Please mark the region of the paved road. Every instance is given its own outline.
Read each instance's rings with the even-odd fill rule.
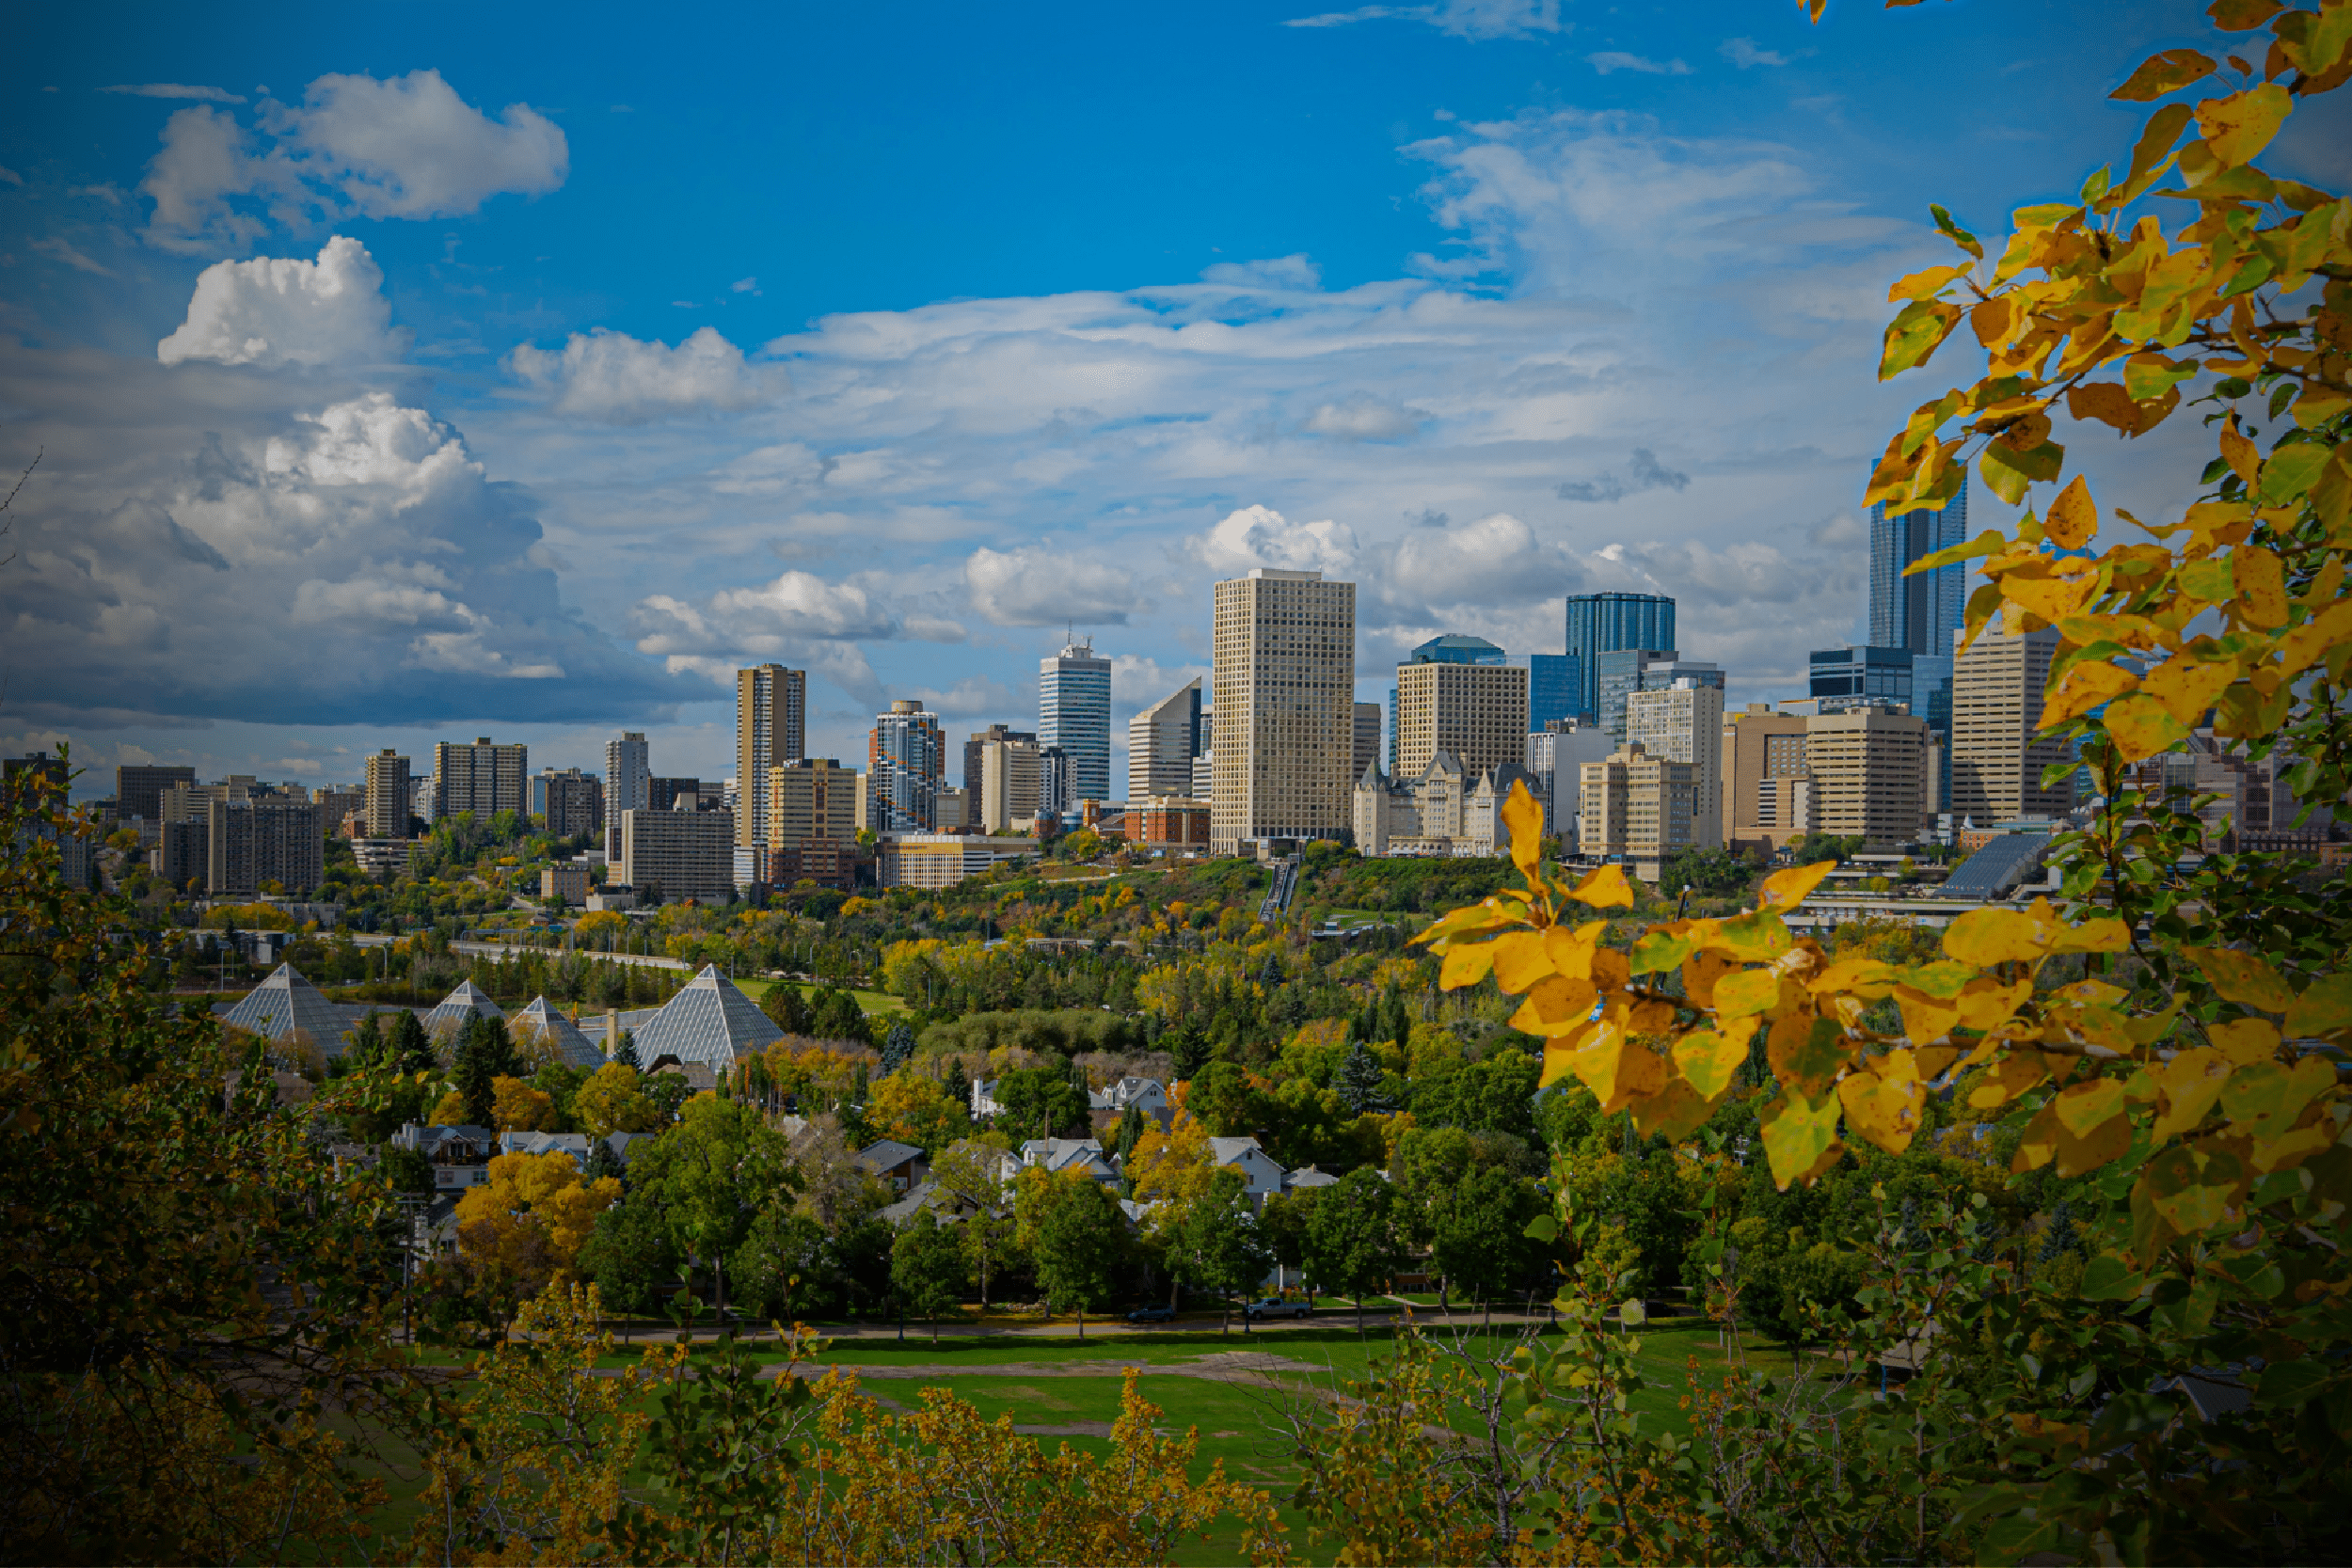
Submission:
[[[523,951],[536,951],[551,957],[564,951],[556,948],[531,948],[526,944],[459,941],[450,943],[451,951],[469,956],[496,957],[509,956]],[[584,956],[613,963],[676,970],[691,968],[685,961],[660,956],[605,952],[581,948],[577,950]],[[356,946],[367,947],[385,946],[397,940],[407,940],[379,933],[350,933]]]

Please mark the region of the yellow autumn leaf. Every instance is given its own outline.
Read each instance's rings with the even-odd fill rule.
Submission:
[[[1895,1155],[1904,1152],[1917,1131],[1925,1093],[1917,1078],[1898,1073],[1886,1077],[1878,1072],[1856,1072],[1840,1081],[1836,1091],[1849,1123],[1878,1148]]]
[[[1510,1026],[1519,1032],[1549,1038],[1570,1032],[1589,1020],[1599,994],[1587,980],[1556,975],[1540,980],[1529,990],[1527,999],[1510,1021]]]
[[[1598,868],[1582,878],[1568,896],[1594,908],[1631,907],[1635,900],[1621,866],[1613,863]]]
[[[1736,961],[1716,953],[1701,951],[1685,959],[1681,967],[1685,999],[1695,1008],[1711,1008],[1714,1005],[1714,988],[1722,978],[1740,970]]]
[[[2286,86],[2267,81],[2248,90],[2198,103],[2196,113],[2200,130],[2217,160],[2224,167],[2235,167],[2252,161],[2273,138],[2292,107],[2292,98]]]
[[[2188,728],[2154,698],[2141,692],[2132,692],[2111,703],[2103,716],[2104,726],[2124,761],[2136,761],[2169,750],[2188,737]]]
[[[2268,1012],[2284,1012],[2295,1004],[2295,995],[2274,969],[2261,957],[2228,948],[2185,947],[2182,955],[2204,976],[2222,999]]]
[[[1965,911],[1946,927],[1942,940],[1943,950],[1953,960],[1981,968],[2007,961],[2034,961],[2042,957],[2044,950],[2039,924],[2025,913],[2009,910],[1988,908]]]
[[[2336,1086],[2335,1068],[2326,1058],[2314,1055],[2302,1058],[2290,1068],[2269,1060],[2237,1068],[2221,1089],[2221,1109],[2234,1127],[2259,1138],[2276,1138],[2290,1130],[2310,1101]]]
[[[1556,974],[1574,979],[1590,979],[1593,953],[1607,927],[1607,921],[1594,921],[1579,927],[1554,925],[1544,931],[1545,953]]]
[[[2339,973],[2324,976],[2310,986],[2287,1011],[2284,1022],[2287,1031],[2297,1037],[2318,1037],[2352,1031],[2352,973]]]
[[[2245,1018],[2207,1026],[2206,1032],[2216,1050],[2234,1067],[2273,1059],[2278,1053],[2282,1042],[2280,1030],[2267,1020],[2260,1018]]]
[[[2035,1052],[2014,1053],[1989,1066],[1977,1077],[1968,1098],[1969,1106],[1982,1110],[1996,1109],[2042,1083],[2048,1075],[2044,1058]]]
[[[1767,1038],[1767,1058],[1776,1077],[1786,1085],[1791,1085],[1809,1096],[1824,1093],[1849,1060],[1852,1051],[1838,1024],[1833,1020],[1795,1012],[1774,1022]]]
[[[2333,605],[2286,634],[2280,643],[2281,673],[2292,678],[2352,641],[2352,599]]]
[[[2183,1145],[2161,1151],[2152,1160],[2134,1190],[2135,1202],[2143,1202],[2175,1230],[2185,1235],[2195,1235],[2225,1222],[2244,1182],[2245,1169],[2236,1157],[2209,1144]]]
[[[1899,973],[1891,963],[1873,958],[1853,958],[1837,961],[1807,982],[1806,989],[1815,995],[1850,993],[1867,1000],[1877,1000],[1891,994],[1899,979]]]
[[[2096,507],[2084,477],[2077,475],[2052,502],[2042,524],[2046,536],[2061,548],[2076,549],[2088,546],[2097,531],[2098,519]]]
[[[1546,948],[1546,933],[1542,931],[1522,931],[1505,934],[1488,944],[1492,950],[1492,971],[1498,987],[1506,993],[1515,994],[1524,991],[1538,980],[1555,972]]]
[[[2177,48],[2162,51],[2143,61],[2122,86],[2110,94],[2113,99],[2128,102],[2147,102],[2201,79],[2214,71],[2216,62],[2193,49]]]
[[[2140,677],[2139,689],[2155,698],[2176,721],[2185,725],[2196,725],[2239,672],[2234,658],[2204,659],[2184,652]]]
[[[1570,1068],[1599,1102],[1602,1114],[1613,1114],[1633,1100],[1655,1094],[1666,1084],[1665,1063],[1653,1052],[1631,1041],[1623,1029],[1605,1020],[1569,1059]]]
[[[2217,445],[2221,455],[2234,472],[2251,488],[2258,481],[2260,459],[2258,450],[2251,441],[2239,431],[2234,417],[2217,432]]]
[[[1962,1026],[1989,1032],[2007,1022],[2032,993],[2033,980],[2026,978],[2006,986],[1990,979],[1974,980],[1963,990],[1956,1001]]]
[[[1758,907],[1787,911],[1797,908],[1837,864],[1834,859],[1775,872],[1764,879],[1758,892]]]
[[[1493,964],[1496,943],[1490,942],[1460,943],[1446,949],[1440,970],[1439,984],[1441,989],[1452,990],[1473,985],[1486,978]]]
[[[1699,1031],[1679,1037],[1670,1051],[1677,1071],[1702,1097],[1711,1100],[1728,1088],[1734,1075],[1749,1055],[1749,1042],[1709,1031]]]
[[[2130,927],[2120,918],[2094,917],[2072,926],[2061,926],[2050,941],[2049,949],[2053,955],[2077,953],[2122,953],[2130,947]]]
[[[1702,1097],[1690,1083],[1678,1078],[1670,1080],[1660,1093],[1635,1101],[1631,1108],[1636,1130],[1643,1136],[1661,1135],[1671,1142],[1679,1142],[1707,1122],[1720,1106],[1717,1099]]]
[[[2273,553],[2253,545],[2240,546],[2233,556],[2237,594],[2236,604],[2243,618],[2250,625],[2267,629],[2285,626],[2289,615],[2282,561]]]
[[[1501,815],[1510,835],[1512,860],[1522,874],[1533,877],[1540,863],[1543,843],[1543,809],[1534,800],[1523,780],[1515,781]]]
[[[1809,1180],[1831,1167],[1844,1151],[1836,1135],[1840,1106],[1836,1097],[1825,1094],[1817,1101],[1786,1085],[1758,1117],[1769,1166],[1777,1187],[1784,1190],[1796,1180]]]
[[[2075,1083],[2063,1089],[2057,1098],[2056,1103],[2060,1123],[2077,1137],[2089,1137],[2108,1119],[2122,1114],[2124,1107],[2124,1085],[2122,1080],[2104,1077]]]
[[[1781,975],[1770,967],[1743,970],[1718,979],[1714,988],[1714,1007],[1719,1017],[1726,1018],[1763,1012],[1778,1005],[1781,994]]]
[[[2163,1092],[2163,1109],[2152,1128],[2152,1136],[2158,1145],[2197,1128],[2210,1112],[2233,1069],[2230,1061],[2221,1052],[2202,1047],[2178,1053],[2169,1062],[2154,1065],[2149,1069]]]
[[[1901,986],[1894,993],[1894,999],[1902,1018],[1904,1037],[1915,1046],[1945,1037],[1960,1020],[1960,1009],[1949,1001],[1936,998],[1909,986]]]
[[[2053,729],[2137,688],[2137,678],[2117,666],[2098,660],[2083,659],[2067,666],[2052,682],[2046,693],[2039,727],[2044,730]]]

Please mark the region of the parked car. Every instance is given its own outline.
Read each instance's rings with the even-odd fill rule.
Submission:
[[[1165,1306],[1147,1306],[1135,1310],[1126,1315],[1126,1321],[1133,1323],[1145,1323],[1172,1322],[1176,1316],[1174,1308]]]
[[[1263,1298],[1248,1305],[1245,1313],[1248,1320],[1281,1318],[1304,1319],[1311,1316],[1312,1307],[1305,1300],[1288,1300],[1280,1298]]]

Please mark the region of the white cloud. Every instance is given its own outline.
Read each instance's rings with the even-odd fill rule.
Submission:
[[[383,273],[362,244],[346,236],[334,236],[312,261],[276,258],[215,263],[199,274],[183,325],[157,344],[157,359],[169,366],[195,359],[268,369],[285,366],[357,365],[397,358],[405,349],[405,335],[390,332],[389,304],[382,293]]]
[[[1330,519],[1294,525],[1280,513],[1259,504],[1234,510],[1191,543],[1196,555],[1216,577],[1232,577],[1258,566],[1287,570],[1320,570],[1332,577],[1344,577],[1355,569],[1358,544],[1352,529]]]
[[[10,168],[0,166],[0,183],[21,187],[26,182],[21,174]]]
[[[1341,402],[1319,404],[1300,426],[1305,432],[1354,441],[1390,441],[1410,436],[1431,416],[1423,410],[1406,407],[1359,392]]]
[[[306,228],[314,215],[424,218],[465,214],[499,194],[538,195],[559,188],[568,172],[568,147],[561,127],[523,103],[511,104],[495,120],[463,102],[436,70],[388,80],[332,73],[311,82],[299,107],[265,101],[252,129],[223,110],[195,106],[171,115],[142,188],[155,203],[146,238],[168,249],[196,251],[251,244],[271,225]]]
[[[1203,269],[1200,275],[1203,282],[1254,292],[1313,291],[1321,288],[1321,269],[1303,252],[1283,257],[1238,262],[1216,262]]]
[[[743,277],[729,285],[731,293],[757,293],[757,279],[755,276]]]
[[[1559,0],[1447,0],[1442,4],[1417,6],[1369,5],[1346,11],[1327,13],[1288,20],[1282,25],[1304,28],[1331,27],[1375,20],[1399,20],[1426,23],[1452,36],[1471,40],[1532,37],[1540,33],[1559,33],[1565,30],[1559,19]]]
[[[1203,684],[1203,699],[1206,703],[1211,667],[1206,664],[1165,664],[1153,657],[1129,653],[1120,653],[1111,656],[1113,712],[1129,716],[1182,689],[1186,683],[1199,678]]]
[[[1668,75],[1692,75],[1692,68],[1679,59],[1659,61],[1623,51],[1603,51],[1587,55],[1586,60],[1598,73],[1605,76],[1619,71],[1640,73]]]
[[[111,85],[99,90],[106,93],[135,96],[154,99],[191,100],[240,104],[246,102],[245,97],[216,87],[169,83]]]
[[[782,372],[748,366],[740,350],[711,327],[704,326],[673,347],[602,329],[569,336],[562,351],[548,351],[524,343],[507,356],[506,367],[522,381],[552,394],[548,405],[556,412],[603,423],[634,424],[679,413],[745,409],[766,400],[783,382]]]
[[[1759,67],[1780,67],[1789,64],[1789,56],[1761,48],[1752,38],[1732,38],[1719,45],[1718,53],[1736,67],[1744,70]]]
[[[111,277],[117,276],[112,270],[82,252],[62,237],[46,237],[30,241],[29,246],[32,250],[48,256],[69,267],[94,276]]]
[[[1093,626],[1123,625],[1139,603],[1130,573],[1065,550],[1025,546],[1001,552],[982,546],[966,559],[962,574],[975,609],[993,624],[1009,626],[1045,626],[1073,623]]]
[[[969,719],[986,716],[998,716],[1017,709],[1021,695],[1004,682],[985,676],[971,676],[943,689],[927,686],[902,687],[894,683],[886,689],[893,698],[914,701],[944,719]]]
[[[1436,525],[1408,529],[1385,559],[1380,590],[1390,605],[1425,610],[1448,607],[1517,604],[1557,597],[1579,587],[1581,576],[1560,545],[1538,537],[1532,525],[1510,514],[1499,513],[1460,526],[1438,520]]]
[[[1631,451],[1626,476],[1621,480],[1613,468],[1587,480],[1565,482],[1556,487],[1556,495],[1563,500],[1584,502],[1616,502],[1625,497],[1651,490],[1665,489],[1680,492],[1691,483],[1688,474],[1667,469],[1648,448],[1637,447]]]

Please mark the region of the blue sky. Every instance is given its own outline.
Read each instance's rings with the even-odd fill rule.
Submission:
[[[952,731],[1035,716],[1035,666],[1073,620],[1116,657],[1122,716],[1205,669],[1208,583],[1253,563],[1317,566],[1359,581],[1359,695],[1379,695],[1398,652],[1439,629],[1482,633],[1516,652],[1557,650],[1562,594],[1619,586],[1677,594],[1686,653],[1724,661],[1740,700],[1792,690],[1807,648],[1851,637],[1863,606],[1857,476],[1902,413],[1968,366],[1880,388],[1871,376],[1889,278],[1944,257],[1923,221],[1930,199],[1987,229],[2010,206],[2060,196],[2127,146],[2139,112],[2101,100],[2145,52],[2207,36],[2193,7],[1935,3],[1891,13],[1846,5],[1811,28],[1794,5],[1603,7],[1482,0],[1427,7],[780,8],[658,18],[612,7],[53,10],[19,24],[24,87],[0,136],[0,463],[43,451],[0,573],[0,749],[71,740],[87,763],[160,759],[313,781],[356,778],[364,750],[486,733],[530,740],[535,763],[595,765],[615,729],[649,729],[662,771],[717,776],[727,768],[733,664],[774,657],[816,672],[812,749],[855,757],[873,706],[897,695],[933,701]],[[2125,504],[2178,510],[2195,469],[2162,446],[2114,484]],[[2342,116],[2290,132],[2283,166],[2341,184]]]

